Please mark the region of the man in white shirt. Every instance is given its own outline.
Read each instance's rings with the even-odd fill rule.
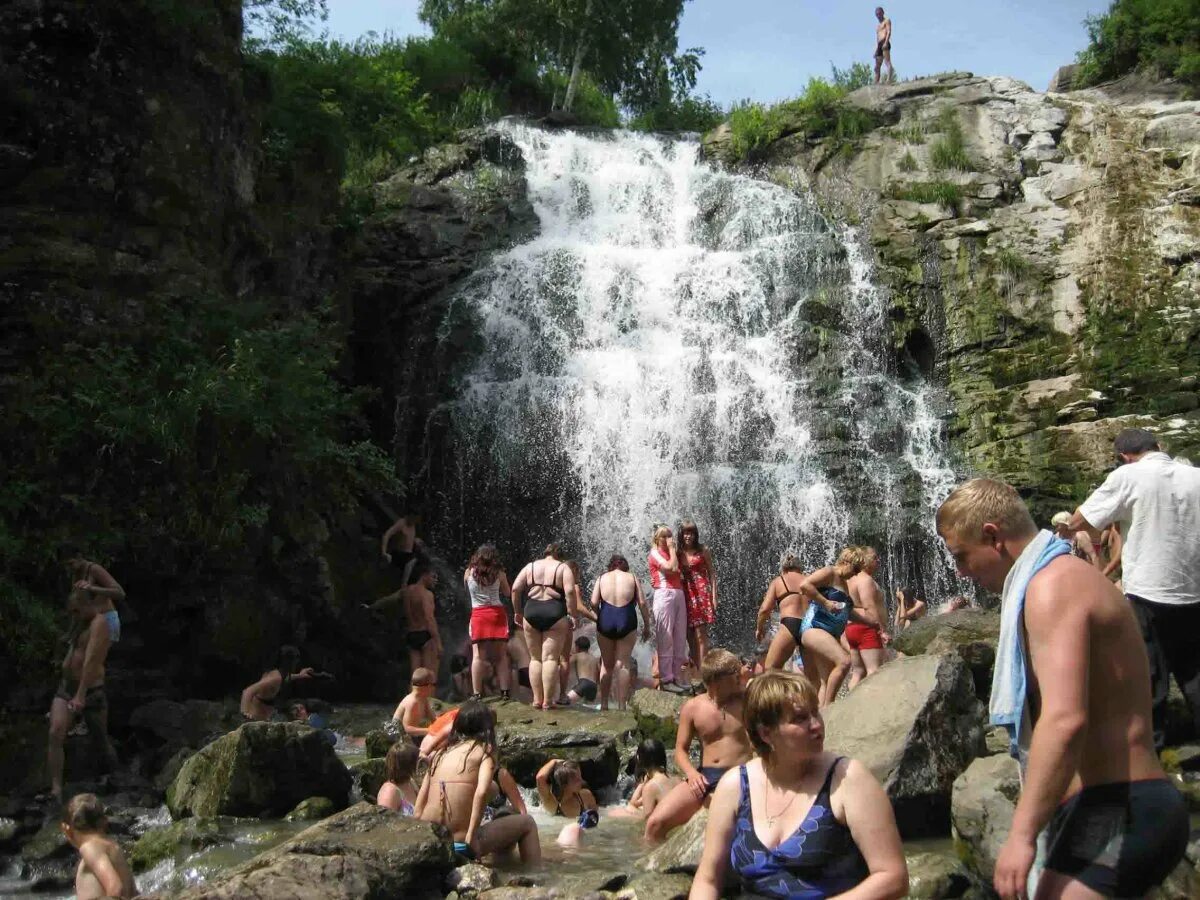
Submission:
[[[1142,429],[1124,429],[1113,442],[1119,466],[1073,514],[1069,527],[1098,530],[1120,521],[1125,539],[1122,555],[1123,586],[1137,616],[1150,661],[1152,685],[1155,746],[1161,749],[1165,738],[1165,714],[1170,675],[1174,675],[1189,704],[1196,726],[1200,731],[1200,470],[1174,461],[1161,450],[1154,434]]]

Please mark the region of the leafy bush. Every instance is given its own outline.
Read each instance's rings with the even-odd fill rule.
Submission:
[[[854,62],[846,69],[840,69],[836,66],[831,65],[831,72],[833,84],[845,94],[869,85],[873,83],[873,74],[871,69],[867,64],[860,62]]]
[[[756,103],[746,101],[734,105],[730,112],[731,150],[736,160],[748,160],[757,156],[782,135],[781,124],[773,108],[768,108]]]
[[[972,164],[965,151],[964,134],[960,123],[953,110],[948,108],[942,114],[939,119],[943,135],[930,147],[930,164],[935,171],[947,170],[968,171],[972,170]]]
[[[1089,46],[1078,55],[1079,69],[1077,77],[1080,86],[1088,86],[1116,78],[1136,70],[1146,71],[1156,77],[1175,77],[1190,87],[1193,93],[1200,89],[1200,0],[1114,0],[1107,13],[1086,19],[1089,36]]]
[[[701,97],[689,95],[680,100],[673,99],[655,106],[631,119],[628,124],[631,129],[643,131],[665,132],[672,131],[695,132],[707,132],[721,123],[726,117],[721,107],[707,95]]]
[[[943,180],[926,182],[915,182],[904,184],[894,184],[889,187],[888,195],[893,199],[922,203],[937,203],[957,212],[964,193],[959,185]]]

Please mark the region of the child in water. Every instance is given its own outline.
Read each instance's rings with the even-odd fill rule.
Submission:
[[[654,739],[646,739],[637,747],[634,772],[637,785],[626,807],[618,807],[609,813],[613,816],[644,819],[652,813],[659,800],[679,783],[679,779],[667,774],[667,758],[665,745],[661,741]]]
[[[429,726],[435,718],[430,701],[436,687],[436,676],[432,671],[424,668],[418,668],[411,674],[411,692],[401,700],[393,714],[392,721],[401,728],[414,745],[419,745],[424,737],[428,734]]]
[[[389,749],[385,759],[385,780],[377,793],[376,803],[381,806],[398,811],[403,815],[413,816],[418,790],[411,780],[417,768],[419,756],[417,746],[404,741],[398,741]]]
[[[95,795],[90,793],[76,795],[65,806],[60,827],[67,841],[80,852],[80,860],[76,874],[76,900],[96,900],[107,897],[132,898],[137,892],[132,872],[119,846],[107,835],[107,819],[103,805]]]
[[[551,758],[538,772],[535,779],[542,806],[550,814],[576,820],[564,826],[557,840],[558,845],[566,847],[578,847],[583,831],[595,827],[599,820],[598,803],[583,778],[578,762]]]

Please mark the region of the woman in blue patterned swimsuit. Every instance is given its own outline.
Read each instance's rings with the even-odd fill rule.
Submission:
[[[723,775],[713,797],[701,860],[689,896],[690,900],[718,900],[729,868],[738,874],[745,892],[780,900],[819,900],[852,892],[854,900],[888,900],[906,895],[908,888],[907,870],[891,804],[877,780],[863,764],[823,751],[824,729],[814,688],[805,677],[773,670],[754,679],[746,690],[744,720],[759,757]]]

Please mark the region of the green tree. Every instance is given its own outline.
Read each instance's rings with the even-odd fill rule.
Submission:
[[[1106,14],[1086,19],[1090,44],[1078,56],[1080,84],[1085,86],[1116,78],[1136,70],[1144,71],[1161,78],[1174,77],[1185,83],[1194,91],[1200,88],[1200,0],[1115,0]]]

